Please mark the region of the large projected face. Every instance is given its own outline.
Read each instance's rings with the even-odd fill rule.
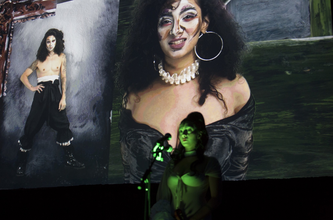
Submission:
[[[228,162],[232,149],[231,143],[243,143],[242,150],[250,150],[252,131],[251,122],[242,127],[242,120],[252,121],[254,112],[254,100],[250,96],[249,87],[244,78],[235,72],[244,42],[237,33],[237,25],[231,22],[231,17],[226,10],[225,5],[219,0],[202,1],[194,0],[141,0],[136,3],[141,6],[135,11],[124,51],[125,58],[121,60],[122,66],[117,74],[121,77],[125,92],[124,105],[126,114],[121,114],[119,121],[122,159],[124,167],[124,179],[126,183],[140,183],[141,175],[149,165],[151,150],[161,135],[169,133],[174,137],[179,136],[179,126],[183,119],[193,112],[197,112],[202,115],[206,124],[211,129],[207,129],[208,135],[211,139],[207,146],[203,146],[207,151],[206,156],[216,157],[223,169]],[[195,135],[185,128],[181,140],[171,139],[168,143],[176,150],[181,143],[186,150],[191,151],[196,147]],[[224,39],[226,50],[212,62],[198,61],[202,58],[194,53],[194,47],[198,46],[198,54],[209,54],[215,52],[212,48],[221,48],[221,39],[217,42],[211,39],[212,33]],[[166,155],[164,162],[154,164],[151,178],[151,182],[160,182],[162,176],[170,156]],[[242,174],[229,173],[224,179],[242,179],[245,175],[248,159],[237,172]],[[186,82],[175,83],[179,78],[184,79],[185,73],[197,75]],[[147,35],[147,31],[156,28],[157,40],[155,35]],[[239,129],[230,129],[226,122],[239,127]],[[201,32],[206,38],[198,40]],[[208,28],[210,32],[206,33],[209,23],[215,24]],[[237,141],[229,140],[230,136]],[[199,72],[195,69],[199,65]],[[155,65],[153,70],[152,60]],[[156,17],[156,21],[151,20]]]
[[[54,51],[54,49],[56,45],[56,38],[52,35],[51,35],[47,37],[46,42],[46,47],[49,52]]]
[[[158,22],[158,32],[159,42],[162,50],[166,57],[171,58],[181,58],[188,55],[194,57],[194,53],[193,48],[197,43],[202,22],[201,10],[198,4],[193,0],[180,0],[182,1],[175,2],[169,7],[162,10]]]

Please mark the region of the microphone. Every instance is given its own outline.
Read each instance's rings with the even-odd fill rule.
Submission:
[[[170,140],[171,138],[171,134],[167,133],[161,138],[157,140],[155,145],[152,151],[153,153],[153,157],[155,157],[157,161],[159,161],[163,162],[162,151],[172,152],[173,148],[169,145],[165,147],[163,146],[164,142]]]
[[[164,142],[170,140],[171,140],[171,134],[170,133],[166,133],[163,137],[157,140],[156,143],[158,143],[162,145],[163,145]]]

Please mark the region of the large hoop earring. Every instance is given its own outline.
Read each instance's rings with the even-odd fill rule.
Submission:
[[[224,46],[223,40],[221,36],[215,32],[211,31],[206,31],[206,34],[214,34],[218,36],[220,38],[221,42],[221,46],[220,50],[217,55],[211,58],[208,58],[208,59],[200,57],[197,52],[196,45],[194,48],[195,53],[198,59],[202,60],[203,61],[211,61],[217,58],[221,53],[223,49],[223,44]],[[201,33],[199,37],[199,40],[203,35],[203,33]]]

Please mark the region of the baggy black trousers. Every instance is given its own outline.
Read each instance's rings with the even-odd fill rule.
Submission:
[[[60,145],[68,145],[73,140],[73,136],[71,131],[69,128],[70,123],[69,122],[66,113],[66,109],[61,111],[58,110],[59,104],[61,98],[61,94],[59,88],[59,80],[55,80],[52,84],[52,81],[37,83],[42,85],[45,87],[41,93],[38,93],[36,90],[30,112],[26,122],[24,130],[24,134],[19,140],[20,145],[23,150],[29,150],[32,148],[33,140],[35,136],[41,128],[45,122],[53,129],[57,131],[56,143]]]

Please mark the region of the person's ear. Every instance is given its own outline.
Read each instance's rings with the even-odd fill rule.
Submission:
[[[207,29],[208,29],[209,23],[210,22],[208,16],[205,16],[203,19],[201,30],[202,33],[206,33]]]

